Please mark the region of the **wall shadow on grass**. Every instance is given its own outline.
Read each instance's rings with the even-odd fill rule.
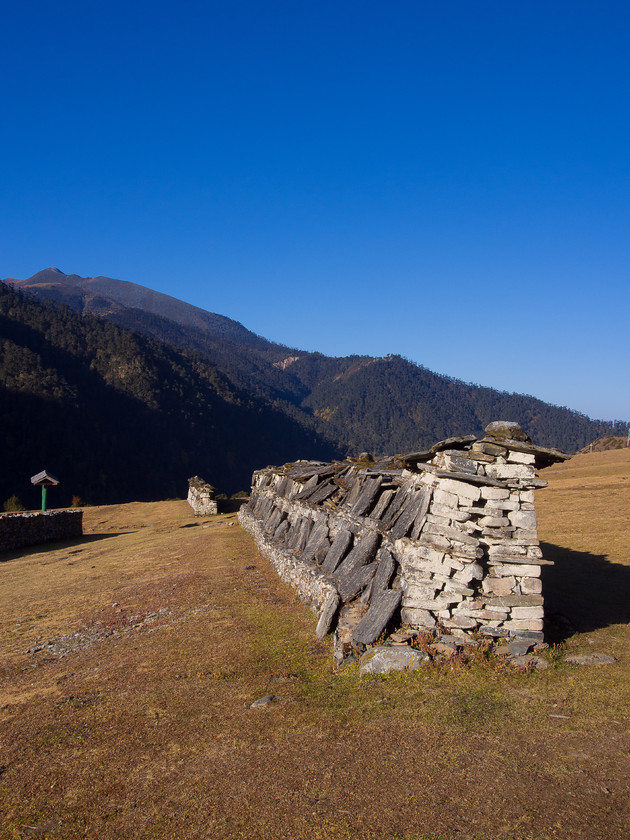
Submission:
[[[65,549],[76,549],[87,543],[119,536],[123,533],[127,534],[136,532],[129,530],[118,533],[97,534],[87,535],[68,540],[53,540],[16,549],[4,551],[0,551],[0,563],[4,563],[9,561],[23,559],[33,554],[43,553]]]
[[[545,639],[552,643],[559,643],[577,632],[588,632],[614,624],[630,623],[630,567],[610,562],[606,556],[576,551],[546,542],[540,543],[545,559],[553,561],[555,565],[542,567],[543,594],[545,599]]]

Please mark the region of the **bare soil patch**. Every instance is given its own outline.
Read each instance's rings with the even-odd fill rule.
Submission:
[[[558,646],[547,651],[548,670],[522,674],[490,656],[465,667],[454,661],[409,675],[361,679],[354,668],[333,674],[330,640],[316,641],[314,616],[261,558],[233,514],[196,520],[184,501],[86,508],[84,539],[0,556],[0,838],[319,838],[509,840],[627,838],[630,821],[629,749],[630,745],[630,452],[584,454],[544,472],[551,486],[537,495],[540,535],[556,564],[545,584]],[[562,663],[564,653],[613,653],[615,665],[579,667]],[[251,702],[270,693],[277,699],[262,708],[250,709]]]

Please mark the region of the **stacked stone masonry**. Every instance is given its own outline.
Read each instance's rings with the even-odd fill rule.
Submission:
[[[71,539],[82,536],[82,510],[52,510],[45,512],[32,512],[5,514],[0,517],[0,551],[7,551],[51,541]]]
[[[218,512],[218,504],[215,498],[215,488],[198,476],[195,476],[188,479],[189,490],[188,491],[187,501],[192,508],[196,516],[216,515]]]
[[[547,484],[537,477],[536,469],[569,457],[558,451],[535,446],[516,423],[491,422],[483,439],[467,436],[441,441],[430,450],[375,461],[367,454],[338,463],[300,462],[255,471],[249,505],[241,509],[240,519],[283,580],[291,584],[318,615],[317,636],[322,637],[335,628],[335,659],[339,662],[376,641],[393,623],[416,629],[495,637],[514,636],[543,641],[543,603],[541,567],[546,564],[539,545],[533,491]]]

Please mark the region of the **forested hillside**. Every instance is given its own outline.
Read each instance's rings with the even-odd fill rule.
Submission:
[[[83,317],[73,320],[71,310],[46,308],[56,352],[87,365],[101,386],[133,401],[125,410],[152,412],[152,427],[160,427],[159,437],[178,442],[168,461],[187,472],[204,472],[206,462],[212,461],[206,477],[228,489],[248,486],[250,470],[269,462],[316,456],[320,452],[389,454],[422,449],[450,435],[480,433],[494,419],[516,420],[538,444],[572,452],[603,436],[627,434],[627,425],[591,419],[571,409],[548,404],[536,398],[473,385],[436,373],[399,356],[334,358],[276,344],[252,333],[239,323],[138,285],[105,277],[83,278],[48,268],[28,279],[10,281],[34,299],[64,302]],[[33,347],[22,337],[13,343],[21,348],[20,375],[4,372],[11,395],[49,401],[47,411],[68,412],[74,404],[73,425],[83,428],[90,416],[89,434],[116,442],[107,458],[114,459],[117,447],[147,454],[146,435],[131,446],[132,430],[108,432],[109,408],[92,409],[96,385],[79,386],[56,357],[46,362],[49,344]],[[80,324],[90,337],[68,347]],[[130,480],[135,492],[139,486],[156,498],[145,480]],[[45,428],[30,436],[34,447],[49,433]],[[73,324],[65,337],[65,328],[53,329],[55,318]],[[154,468],[138,458],[137,473]],[[56,418],[54,428],[69,426],[70,419]],[[171,481],[169,493],[181,493]],[[15,358],[15,346],[4,351]],[[129,479],[120,477],[121,489]]]
[[[45,468],[60,478],[63,484],[51,492],[52,505],[69,504],[74,494],[91,503],[156,499],[186,495],[188,475],[199,473],[228,494],[249,487],[252,471],[261,464],[280,463],[300,457],[331,458],[340,452],[310,429],[306,419],[300,424],[260,399],[242,391],[205,358],[150,339],[92,315],[79,316],[66,307],[41,304],[0,283],[0,431],[3,443],[3,460],[0,478],[0,503],[14,493],[29,506],[36,505],[39,491],[30,487],[29,477]]]

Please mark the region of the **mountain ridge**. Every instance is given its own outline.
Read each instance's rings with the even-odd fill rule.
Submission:
[[[516,420],[539,444],[574,451],[600,436],[624,430],[608,421],[593,420],[569,408],[549,404],[532,396],[506,392],[463,382],[447,375],[437,374],[398,355],[330,357],[271,342],[225,316],[209,312],[144,286],[105,277],[81,278],[50,267],[24,280],[8,280],[14,287],[38,299],[64,303],[78,313],[91,313],[124,327],[191,352],[200,353],[229,379],[235,387],[256,396],[297,422],[306,425],[349,452],[367,450],[381,455],[424,447],[453,434],[480,433],[488,422],[498,418]]]

